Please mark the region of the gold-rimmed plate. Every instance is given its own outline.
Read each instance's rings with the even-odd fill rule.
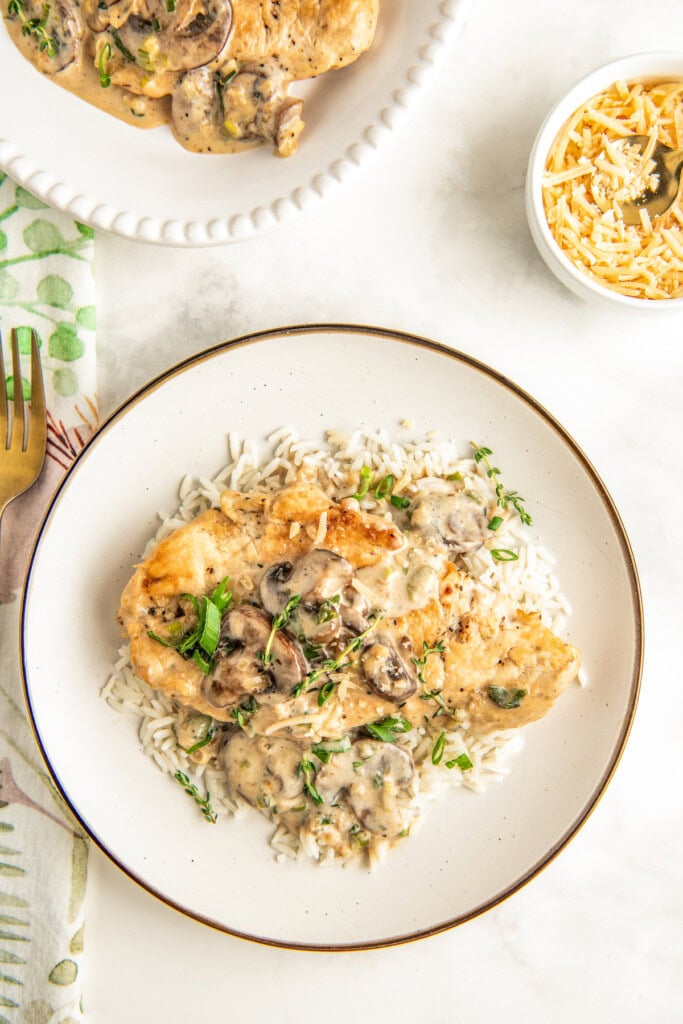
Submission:
[[[94,841],[131,877],[172,906],[217,928],[262,942],[300,948],[363,948],[411,940],[466,921],[520,888],[569,841],[604,791],[621,753],[635,709],[641,669],[642,615],[636,569],[620,519],[597,473],[561,426],[522,389],[466,355],[409,335],[370,328],[321,325],[281,330],[230,341],[183,363],[130,399],[103,427],[72,468],[48,512],[30,565],[23,611],[23,659],[27,697],[38,740],[59,787]],[[319,869],[307,860],[278,865],[268,845],[269,825],[256,814],[208,826],[175,784],[140,753],[134,720],[115,713],[99,696],[120,642],[114,618],[120,593],[146,538],[155,530],[157,510],[173,510],[181,477],[188,472],[210,475],[225,463],[228,430],[262,442],[271,431],[290,423],[304,436],[322,440],[326,428],[382,427],[401,440],[407,435],[398,424],[409,416],[418,435],[434,429],[466,446],[471,436],[493,447],[508,479],[526,497],[539,539],[557,558],[556,572],[573,608],[568,636],[582,651],[590,685],[570,689],[545,719],[525,730],[525,745],[508,780],[480,796],[460,790],[428,808],[424,826],[373,873],[359,867]]]

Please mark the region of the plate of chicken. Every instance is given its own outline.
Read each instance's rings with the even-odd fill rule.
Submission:
[[[0,137],[0,166],[29,190],[90,225],[147,241],[181,245],[217,244],[234,241],[291,220],[305,205],[351,179],[391,136],[424,92],[463,20],[467,0],[413,4],[403,0],[329,0],[315,5],[298,0],[69,0],[47,5],[35,0],[1,0],[4,28],[0,36],[0,85],[23,96],[21,108],[7,108]],[[41,114],[48,106],[55,115],[47,121]]]
[[[93,839],[132,877],[175,907],[213,926],[263,942],[305,948],[355,948],[400,942],[462,923],[518,889],[570,840],[607,785],[624,745],[635,709],[640,676],[642,618],[636,569],[619,517],[597,474],[561,427],[521,389],[461,354],[415,337],[371,329],[320,326],[239,339],[191,359],[136,396],[111,418],[72,469],[48,513],[30,567],[23,612],[23,655],[27,698],[43,753],[61,791]],[[214,404],[230,411],[223,436],[209,436],[200,412]],[[265,401],[254,409],[243,382],[257,379]],[[389,375],[379,422],[373,380]],[[335,380],[334,393],[316,391],[310,380]],[[63,599],[55,605],[49,580],[57,578]],[[178,457],[178,475],[169,474],[167,451]],[[285,394],[279,384],[286,367],[292,383]]]

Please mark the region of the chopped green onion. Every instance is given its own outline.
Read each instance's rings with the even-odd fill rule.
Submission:
[[[204,675],[208,675],[211,671],[213,666],[213,659],[210,657],[206,657],[202,651],[198,648],[193,651],[192,658],[199,667]]]
[[[165,0],[165,6],[168,13],[175,13],[176,9],[176,0]]]
[[[504,562],[510,562],[518,560],[518,554],[508,549],[499,549],[495,548],[490,550],[490,554],[494,560]]]
[[[108,88],[111,84],[111,77],[108,73],[108,65],[112,55],[112,46],[107,42],[102,48],[99,55],[98,62],[99,80],[102,88]]]
[[[211,601],[205,598],[204,623],[202,633],[199,639],[199,645],[209,656],[213,656],[217,647],[220,633],[221,615],[218,609]]]
[[[221,614],[226,610],[232,599],[232,593],[225,590],[230,577],[226,576],[211,594],[209,599],[216,607]]]
[[[469,757],[466,753],[462,753],[455,758],[444,763],[448,769],[452,769],[457,766],[460,770],[464,771],[472,768],[473,765]]]
[[[459,481],[463,480],[463,476],[458,470],[446,476],[446,481]]]
[[[172,648],[176,648],[177,644],[166,639],[160,636],[151,630],[148,630],[146,635],[160,644],[165,647]]]
[[[125,58],[131,62],[135,62],[135,58],[131,52],[125,46],[120,38],[118,31],[114,28],[110,29],[110,34],[114,43]]]
[[[395,478],[393,474],[387,474],[380,482],[377,486],[374,493],[377,500],[382,500],[390,494],[395,482]]]
[[[348,751],[352,745],[349,737],[346,735],[338,740],[319,744],[312,748],[312,753],[320,759],[323,763],[327,764],[330,758],[333,753],[339,753]]]
[[[370,468],[364,465],[361,469],[360,474],[359,489],[352,497],[359,501],[361,501],[367,494],[369,490],[372,472]]]
[[[502,517],[498,516],[494,516],[488,523],[488,529],[492,531],[497,531],[503,523]]]
[[[393,506],[400,509],[405,509],[409,508],[411,503],[410,500],[404,497],[396,495],[392,495],[390,498],[390,501]]]
[[[488,686],[488,696],[497,706],[505,710],[512,709],[519,707],[522,701],[528,694],[528,689],[510,689],[494,685]]]
[[[152,18],[151,22],[152,28],[155,33],[159,33],[161,30],[161,26],[160,22],[158,18]]]
[[[412,729],[411,723],[401,716],[397,717],[390,716],[378,722],[365,725],[366,732],[371,736],[383,742],[395,742],[396,735],[408,732]]]
[[[335,690],[335,683],[330,680],[322,686],[318,694],[317,703],[319,707],[322,707],[327,701]]]
[[[441,732],[433,747],[431,758],[433,764],[438,765],[442,759],[446,742],[446,732]]]

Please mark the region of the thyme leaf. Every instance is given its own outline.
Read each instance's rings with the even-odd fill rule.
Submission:
[[[211,806],[211,799],[208,790],[206,796],[202,797],[197,787],[183,771],[179,770],[173,775],[177,782],[182,786],[186,793],[192,797],[199,807],[204,818],[210,823],[216,823],[217,817]]]
[[[478,445],[471,441],[475,463],[483,467],[487,477],[494,482],[497,506],[505,512],[511,506],[525,525],[532,525],[532,517],[524,507],[524,499],[517,491],[505,489],[500,479],[501,470],[490,462],[490,457],[493,453],[490,448]],[[489,525],[489,529],[496,530],[503,520],[494,516]]]

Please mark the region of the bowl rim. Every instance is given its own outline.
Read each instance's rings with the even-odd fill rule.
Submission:
[[[646,299],[623,295],[596,282],[586,273],[578,269],[556,242],[546,219],[542,195],[542,178],[546,157],[553,140],[563,123],[581,104],[620,77],[626,78],[661,80],[672,74],[683,79],[683,50],[677,51],[647,51],[631,53],[598,66],[584,75],[552,105],[541,124],[532,146],[528,163],[525,187],[525,204],[531,234],[545,262],[561,282],[583,298],[592,297],[609,300],[625,308],[672,312],[683,307],[683,297],[667,299]]]

